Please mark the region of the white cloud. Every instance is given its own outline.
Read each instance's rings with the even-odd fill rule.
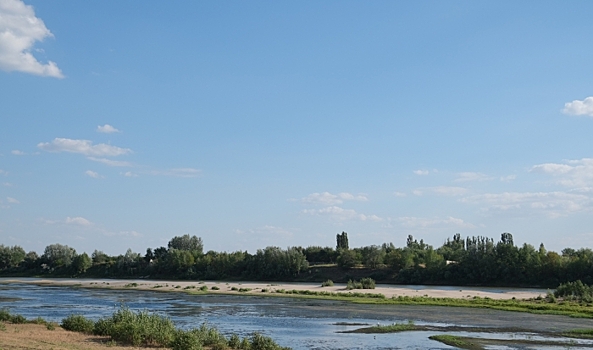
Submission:
[[[512,181],[516,179],[516,175],[509,175],[507,176],[502,177],[501,176],[500,181],[504,182],[508,182]]]
[[[481,205],[483,211],[490,212],[507,212],[512,210],[515,213],[535,213],[540,212],[551,218],[566,216],[573,213],[590,210],[592,201],[590,197],[584,194],[561,192],[508,192],[497,194],[490,193],[467,197],[460,200],[463,203]]]
[[[575,101],[565,103],[564,109],[561,111],[565,114],[572,115],[585,115],[593,117],[593,97],[588,97],[583,100],[573,100]]]
[[[77,153],[89,156],[97,156],[101,157],[110,156],[118,156],[132,153],[131,149],[117,147],[106,144],[101,144],[93,145],[91,140],[81,140],[62,138],[55,138],[52,142],[46,143],[40,143],[36,146],[44,151],[53,152],[64,152]]]
[[[486,181],[494,179],[482,173],[476,172],[462,172],[458,174],[458,178],[454,180],[456,181],[454,182],[460,182],[479,181]]]
[[[138,177],[138,175],[130,171],[123,173],[123,176],[128,177]]]
[[[3,186],[8,187],[12,187],[13,186],[12,183],[6,182],[5,183],[4,181]]]
[[[312,203],[316,204],[329,205],[340,204],[344,202],[349,200],[360,201],[368,201],[367,197],[363,195],[353,195],[349,193],[344,192],[336,194],[332,194],[328,192],[321,193],[313,193],[301,199],[302,203]]]
[[[412,192],[414,195],[421,196],[426,194],[430,194],[444,196],[460,196],[465,194],[469,191],[467,189],[462,187],[444,186],[438,186],[434,187],[421,188],[417,189]]]
[[[98,174],[99,173],[89,170],[88,170],[84,173],[88,176],[94,178],[102,178],[104,177]]]
[[[396,191],[395,193],[394,191],[394,196],[397,197],[406,197],[407,195],[405,193]]]
[[[109,124],[106,124],[102,126],[97,126],[97,132],[104,133],[117,133],[122,132]]]
[[[46,64],[42,64],[32,55],[31,51],[35,42],[43,40],[48,37],[53,37],[52,33],[48,30],[44,23],[40,18],[36,17],[32,6],[26,5],[21,0],[2,0],[0,3],[0,69],[7,71],[18,71],[43,76],[62,78],[64,77],[61,71],[55,63],[50,61]]]
[[[0,175],[2,175],[7,176],[8,174],[8,172],[4,170],[0,169]]]
[[[532,167],[531,172],[536,172],[549,174],[557,178],[557,182],[562,185],[569,187],[580,187],[593,186],[593,158],[584,158],[579,160],[568,160],[565,164],[557,163],[548,163],[536,165]]]
[[[20,200],[19,202],[18,200],[11,197],[7,197],[7,202],[13,204],[20,204]]]
[[[19,156],[25,155],[26,153],[22,151],[18,150],[13,150],[12,149],[11,154]]]
[[[439,218],[433,218],[411,217],[399,217],[393,220],[403,225],[401,226],[412,228],[425,228],[437,226],[446,227],[452,226],[462,228],[475,228],[476,226],[461,219],[449,216],[445,219]]]
[[[429,173],[429,171],[427,170],[416,170],[412,172],[415,174],[421,176],[428,175]]]
[[[87,226],[91,226],[92,224],[92,222],[82,217],[67,217],[64,222],[65,224],[72,225]]]
[[[118,161],[105,158],[87,157],[87,159],[104,164],[109,166],[116,167],[133,167],[132,163],[125,161]]]
[[[362,221],[382,221],[382,219],[375,215],[367,215],[358,213],[354,210],[350,209],[345,209],[340,207],[334,206],[324,208],[320,209],[307,209],[302,211],[302,213],[311,215],[328,216],[334,220],[339,221],[359,220]]]

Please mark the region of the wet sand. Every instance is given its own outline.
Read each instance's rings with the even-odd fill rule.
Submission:
[[[197,290],[203,286],[207,287],[209,293],[219,294],[238,293],[232,289],[248,289],[252,290],[241,294],[248,293],[261,294],[262,289],[272,292],[282,289],[287,290],[306,290],[319,292],[323,291],[339,293],[349,293],[345,284],[337,284],[331,287],[323,287],[319,284],[295,283],[287,283],[277,282],[273,283],[255,282],[183,281],[143,280],[145,279],[129,280],[107,279],[65,279],[7,278],[0,281],[2,283],[29,283],[41,285],[60,286],[74,286],[88,288],[133,289],[158,291],[185,292],[189,290]],[[402,296],[424,296],[438,298],[460,298],[487,297],[493,299],[528,299],[544,295],[538,291],[511,291],[492,292],[468,287],[459,287],[459,289],[440,289],[428,287],[418,287],[418,289],[382,285],[370,290],[355,290],[351,292],[366,293],[381,293],[387,298]],[[212,287],[218,287],[218,290],[213,290]]]

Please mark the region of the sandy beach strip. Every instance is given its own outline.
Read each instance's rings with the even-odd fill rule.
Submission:
[[[114,279],[57,279],[35,278],[5,278],[0,281],[2,283],[24,283],[40,285],[93,288],[178,292],[196,291],[206,285],[209,293],[252,295],[259,295],[273,293],[278,290],[307,290],[317,292],[324,291],[338,293],[345,293],[349,292],[383,294],[387,298],[402,296],[422,296],[438,298],[456,298],[463,299],[476,297],[496,299],[528,299],[546,295],[540,290],[533,291],[522,289],[518,290],[490,288],[488,291],[470,287],[447,287],[417,286],[413,288],[394,285],[393,286],[379,285],[374,289],[358,289],[350,291],[346,289],[346,285],[337,283],[330,287],[321,287],[321,284],[276,282],[238,282],[216,281],[176,281],[136,279],[132,280]]]

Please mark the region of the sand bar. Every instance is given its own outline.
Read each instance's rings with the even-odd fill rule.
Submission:
[[[195,291],[204,286],[208,288],[208,293],[237,294],[248,294],[265,295],[281,289],[288,290],[297,290],[322,291],[341,293],[349,293],[345,284],[336,284],[331,287],[321,287],[321,284],[303,283],[269,282],[238,282],[216,281],[174,281],[137,279],[133,280],[113,279],[64,279],[28,278],[1,278],[0,283],[23,283],[56,286],[73,286],[86,288],[142,290],[180,292]],[[540,290],[493,288],[452,287],[422,286],[408,287],[393,285],[379,285],[373,290],[355,290],[351,292],[368,293],[381,293],[387,298],[402,296],[423,296],[439,298],[460,298],[487,297],[493,299],[527,299],[545,295],[544,291]],[[247,292],[239,292],[238,289],[251,290]],[[211,288],[218,287],[218,291]]]

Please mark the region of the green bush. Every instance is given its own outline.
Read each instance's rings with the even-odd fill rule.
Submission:
[[[201,350],[203,349],[201,341],[198,335],[190,331],[177,330],[174,334],[173,340],[170,342],[169,346],[174,350]]]
[[[55,330],[55,328],[56,324],[52,322],[48,322],[47,324],[46,322],[46,328],[49,330]]]
[[[376,281],[371,278],[363,278],[359,281],[348,280],[347,287],[348,290],[357,289],[375,289],[375,282]]]
[[[10,320],[12,316],[7,308],[3,308],[1,309],[0,310],[0,321],[2,321],[6,322],[10,321]]]
[[[18,314],[16,315],[12,315],[10,321],[11,323],[16,324],[23,324],[27,323],[27,319],[23,316]]]
[[[208,291],[208,287],[206,285],[202,285],[204,286],[200,287],[200,290],[203,291]]]
[[[211,290],[219,290],[221,289],[217,286],[213,286],[212,285]]]
[[[165,317],[145,311],[134,312],[123,306],[109,318],[103,318],[95,323],[94,332],[97,335],[106,335],[111,337],[111,339],[136,346],[168,346],[175,334],[175,328],[171,320]]]
[[[88,319],[81,315],[71,315],[62,320],[61,327],[67,330],[71,331],[84,333],[88,334],[92,334],[94,330],[95,324],[96,323]]]
[[[328,280],[322,283],[321,287],[334,286],[334,282],[330,279],[328,279]]]

